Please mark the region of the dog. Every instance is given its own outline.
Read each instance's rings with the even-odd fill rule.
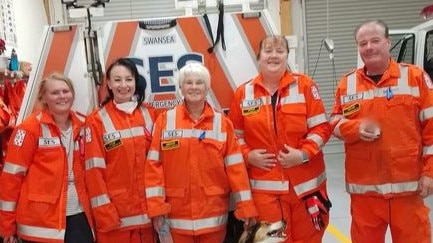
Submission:
[[[285,231],[286,227],[286,223],[283,221],[273,222],[275,223],[262,222],[258,223],[250,227],[243,232],[238,242],[239,243],[275,243],[284,242],[287,238]]]

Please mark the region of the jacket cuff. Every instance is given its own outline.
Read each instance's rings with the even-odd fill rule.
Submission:
[[[340,125],[340,133],[344,141],[348,143],[352,143],[356,142],[360,140],[359,130],[360,122],[359,120],[350,120]]]
[[[98,207],[96,210],[93,210],[94,214],[94,218],[96,222],[96,229],[99,231],[103,232],[107,232],[111,231],[120,227],[121,222],[117,210],[113,204],[111,203]]]
[[[429,156],[423,159],[424,163],[423,170],[421,176],[427,176],[433,178],[433,156]]]
[[[237,203],[236,210],[235,208],[234,214],[237,219],[241,219],[254,217],[258,217],[258,212],[255,206],[253,200],[246,202],[241,202]]]
[[[148,216],[151,218],[158,216],[166,215],[171,212],[171,205],[168,203],[163,203],[156,206],[151,207],[153,208],[148,208]]]

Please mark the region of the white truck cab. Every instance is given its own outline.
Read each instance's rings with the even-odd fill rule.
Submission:
[[[398,62],[403,62],[417,65],[423,68],[433,79],[433,18],[427,21],[410,29],[404,30],[390,30],[391,46],[390,50],[393,57]]]

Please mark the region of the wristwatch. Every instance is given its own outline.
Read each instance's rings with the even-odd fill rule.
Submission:
[[[303,151],[302,152],[302,164],[307,164],[309,162],[309,158],[307,153]]]

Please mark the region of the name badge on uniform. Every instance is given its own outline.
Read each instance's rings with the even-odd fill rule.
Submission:
[[[262,104],[260,97],[259,99],[249,100],[243,100],[242,103],[241,107],[242,109],[242,115],[245,116],[258,113]]]
[[[165,141],[161,142],[161,149],[164,150],[168,150],[175,149],[180,147],[180,142],[177,138],[176,140]]]
[[[356,104],[353,104],[343,109],[343,116],[348,116],[357,112],[360,111],[360,104],[358,103],[354,103]]]
[[[122,145],[121,136],[120,132],[116,131],[117,132],[107,133],[102,136],[103,138],[104,146],[107,151],[115,148],[121,145]]]
[[[104,144],[105,149],[108,151],[115,148],[120,146],[121,144],[122,146],[122,142],[121,139],[118,139],[105,143]]]
[[[183,137],[183,131],[181,130],[164,130],[162,135],[162,139],[166,139],[181,138]]]
[[[363,93],[358,93],[360,94],[355,94],[347,95],[342,97],[342,104],[344,104],[359,100],[362,100],[363,98]]]
[[[47,137],[49,138],[40,137],[39,140],[39,147],[50,147],[59,146],[61,145],[60,138],[56,137]]]

